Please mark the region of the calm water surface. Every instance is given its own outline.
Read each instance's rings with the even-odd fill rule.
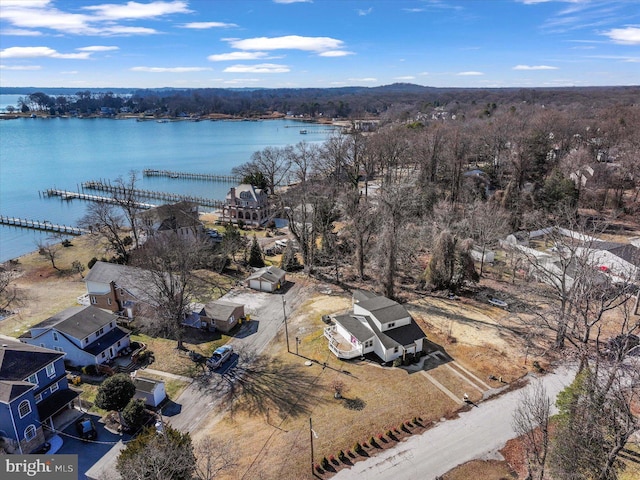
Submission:
[[[323,141],[330,134],[328,128],[304,124],[309,134],[300,136],[301,124],[290,120],[248,121],[186,121],[163,123],[152,121],[65,118],[0,120],[0,214],[75,226],[85,212],[88,203],[80,200],[65,201],[58,198],[42,197],[39,192],[52,188],[77,191],[82,182],[101,179],[114,181],[119,176],[126,177],[131,170],[139,172],[138,188],[223,199],[230,187],[229,183],[149,177],[143,178],[141,171],[147,168],[199,173],[229,174],[232,168],[249,160],[252,153],[268,146],[280,147],[295,144],[303,140],[310,143]],[[0,261],[5,261],[35,250],[37,242],[47,239],[50,234],[0,225]],[[148,203],[162,203],[158,199]],[[99,192],[87,192],[104,195]]]

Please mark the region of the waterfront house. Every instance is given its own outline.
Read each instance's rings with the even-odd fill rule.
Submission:
[[[274,292],[282,288],[286,281],[286,272],[283,270],[274,266],[269,266],[258,269],[246,279],[247,286],[255,290],[267,292]]]
[[[385,362],[390,362],[400,357],[405,358],[407,354],[415,355],[421,353],[426,336],[405,308],[398,303],[388,298],[364,291],[355,291],[353,295],[353,310],[346,314],[332,316],[333,324],[325,328],[324,335],[329,341],[329,350],[341,359],[349,359],[363,356],[369,353],[374,353]]]
[[[43,347],[66,353],[66,360],[70,365],[77,366],[106,363],[117,356],[130,345],[130,331],[116,324],[117,316],[107,311],[91,306],[78,306],[69,308],[30,328],[28,332],[21,336],[20,340],[26,343]]]
[[[235,224],[241,224],[253,226],[260,226],[266,223],[272,216],[267,194],[264,190],[248,184],[242,184],[236,187],[232,187],[226,197],[225,204],[222,209],[222,215],[220,219],[223,223],[227,222]]]
[[[202,223],[199,218],[197,203],[186,201],[183,201],[172,204],[165,204],[139,213],[138,217],[140,225],[144,231],[149,236],[160,235],[173,233],[184,239],[194,239],[200,236],[204,233],[204,228]]]
[[[12,338],[0,335],[0,453],[28,454],[42,445],[45,441],[45,428],[53,431],[57,428],[56,421],[59,414],[71,407],[78,393],[69,389],[64,363],[64,352],[27,344]]]

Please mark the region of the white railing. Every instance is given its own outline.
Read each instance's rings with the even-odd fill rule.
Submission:
[[[324,335],[329,341],[328,345],[331,352],[335,354],[339,358],[346,359],[350,359],[361,356],[363,355],[361,347],[356,347],[352,346],[349,350],[339,348],[339,343],[334,337],[336,334],[336,330],[335,326],[329,326],[324,328]]]

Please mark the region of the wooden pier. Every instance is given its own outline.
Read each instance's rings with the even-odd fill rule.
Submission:
[[[221,175],[197,173],[179,172],[167,170],[147,169],[143,169],[143,176],[152,176],[173,178],[190,179],[212,181],[230,183],[241,183],[241,178],[233,175]]]
[[[225,203],[224,201],[202,197],[198,197],[172,193],[138,189],[134,189],[132,193],[137,197],[150,198],[174,202],[187,201],[195,203],[202,206],[216,208],[222,208]],[[113,185],[100,181],[89,181],[81,183],[83,189],[104,191],[116,194],[129,195],[129,189],[120,185]]]
[[[55,189],[48,189],[43,192],[44,196],[58,196],[65,200],[79,199],[83,200],[115,204],[120,204],[114,197],[106,197],[100,196],[77,192]],[[157,205],[147,203],[135,202],[136,207],[143,209],[148,209],[156,207]]]
[[[43,221],[26,219],[1,215],[0,216],[0,224],[25,228],[54,232],[71,235],[81,235],[89,233],[89,230],[71,226],[54,224],[47,221]]]

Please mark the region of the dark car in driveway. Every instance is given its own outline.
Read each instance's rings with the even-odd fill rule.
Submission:
[[[75,425],[78,436],[84,440],[93,440],[97,438],[97,431],[94,422],[90,418],[86,417],[82,417],[76,421]]]

